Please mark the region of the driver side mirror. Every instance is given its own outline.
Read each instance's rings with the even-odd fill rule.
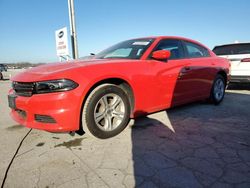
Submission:
[[[171,54],[171,52],[167,50],[156,50],[158,51],[154,51],[152,55],[153,58],[157,60],[166,60],[170,58]]]

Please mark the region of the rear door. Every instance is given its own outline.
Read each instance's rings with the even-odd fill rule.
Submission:
[[[192,83],[192,93],[191,100],[195,100],[199,98],[203,98],[209,96],[210,92],[211,86],[215,77],[216,71],[216,65],[213,61],[208,50],[204,47],[195,43],[187,41],[183,41],[184,48],[186,52],[186,61],[190,62],[190,66],[189,68],[191,73],[190,76],[191,81],[189,82]]]

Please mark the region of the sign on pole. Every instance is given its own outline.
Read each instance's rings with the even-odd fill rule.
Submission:
[[[67,39],[67,28],[65,27],[56,31],[55,32],[56,42],[56,46],[57,56],[61,57],[65,56],[69,56],[68,37]]]
[[[70,32],[72,47],[72,55],[73,59],[78,59],[78,47],[77,42],[76,25],[75,21],[74,4],[74,0],[68,0],[69,15],[70,27]]]

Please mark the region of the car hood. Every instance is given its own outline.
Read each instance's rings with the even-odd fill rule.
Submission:
[[[90,60],[88,61],[75,61],[63,62],[51,63],[44,65],[36,67],[33,68],[26,71],[25,72],[25,73],[40,74],[51,74],[63,71],[65,71],[76,68],[80,67],[93,66],[97,64],[109,63],[111,61],[103,60]]]
[[[11,79],[12,81],[27,82],[39,81],[44,80],[53,79],[58,77],[58,75],[64,75],[66,76],[68,74],[63,74],[69,72],[74,69],[80,69],[88,67],[94,67],[99,65],[108,64],[113,63],[111,64],[123,63],[127,63],[133,61],[137,61],[139,60],[135,60],[113,59],[112,60],[108,59],[102,60],[98,59],[94,59],[92,60],[78,60],[66,62],[51,63],[44,65],[43,65],[29,69],[19,74],[18,74]]]

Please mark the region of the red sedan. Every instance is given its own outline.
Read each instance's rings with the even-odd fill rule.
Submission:
[[[49,64],[37,67],[26,71],[12,78],[13,83],[13,87],[10,91],[8,97],[11,110],[11,116],[19,123],[27,127],[44,130],[52,132],[73,132],[82,133],[87,132],[99,138],[108,138],[119,134],[127,125],[130,118],[134,118],[138,116],[162,110],[175,106],[199,100],[208,99],[217,105],[223,100],[229,73],[229,64],[227,60],[217,57],[213,52],[203,45],[195,41],[189,39],[177,37],[165,37],[153,37],[128,40],[117,44],[95,55],[90,60],[79,60],[70,62]]]

